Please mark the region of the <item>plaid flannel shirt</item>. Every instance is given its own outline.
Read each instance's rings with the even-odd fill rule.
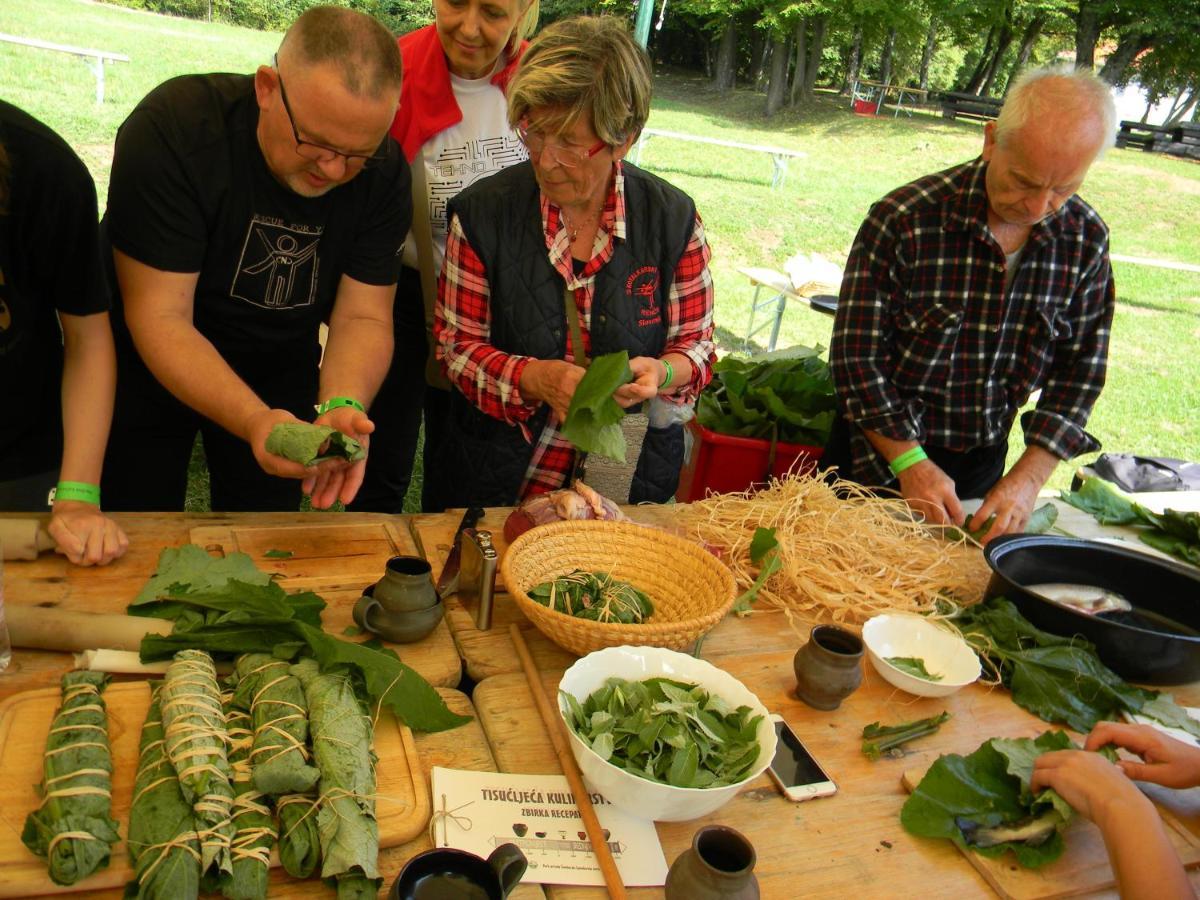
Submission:
[[[528,441],[537,441],[519,497],[562,488],[574,465],[575,450],[550,421],[535,437],[525,423],[541,407],[541,401],[527,401],[518,389],[522,372],[532,358],[504,352],[490,344],[490,290],[485,268],[464,233],[456,216],[450,223],[435,315],[436,354],[448,376],[469,401],[486,414],[519,427]],[[711,378],[715,349],[713,338],[713,288],[709,266],[710,252],[698,214],[691,238],[674,271],[664,310],[667,332],[663,355],[674,351],[689,357],[694,374],[682,390],[661,399],[678,404],[692,403]],[[623,168],[618,164],[589,259],[580,274],[574,274],[569,235],[558,207],[541,197],[541,217],[549,260],[573,292],[579,310],[584,354],[590,356],[590,317],[597,273],[612,259],[615,241],[627,239]],[[576,357],[568,332],[565,360],[574,361]]]
[[[1105,380],[1108,345],[1115,298],[1106,225],[1078,195],[1032,229],[1007,290],[1005,284],[1006,257],[987,226],[986,162],[978,159],[902,186],[872,206],[853,244],[842,284],[830,353],[831,369],[842,412],[860,428],[852,429],[854,478],[868,484],[887,485],[895,481],[885,461],[859,429],[870,429],[897,440],[915,440],[959,451],[1006,441],[1017,411],[1038,387],[1042,391],[1035,408],[1021,417],[1025,440],[1065,459],[1100,448],[1084,427]]]

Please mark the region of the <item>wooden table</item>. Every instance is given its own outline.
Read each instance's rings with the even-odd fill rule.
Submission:
[[[521,666],[508,632],[511,622],[519,625],[536,663],[543,669],[564,669],[577,659],[574,655],[557,646],[532,625],[509,596],[501,592],[503,585],[498,581],[490,630],[482,631],[477,628],[473,616],[454,597],[448,599],[446,617],[468,677],[477,682],[495,675],[521,672]],[[807,626],[790,627],[784,613],[776,610],[755,611],[750,618],[759,626],[750,630],[742,625],[745,620],[728,617],[716,626],[703,641],[701,656],[714,661],[727,656],[774,650],[794,652],[807,638]],[[412,530],[419,546],[432,565],[435,579],[443,566],[463,511],[453,510],[444,513],[420,515],[413,519]],[[673,521],[673,505],[625,507],[624,511],[631,519],[647,524],[670,526]],[[478,527],[491,530],[498,554],[502,556],[507,547],[502,531],[509,509],[488,509]]]
[[[688,847],[695,830],[707,824],[727,824],[745,834],[757,851],[756,872],[764,898],[827,896],[886,897],[916,896],[957,898],[993,895],[985,880],[949,842],[913,838],[902,829],[898,814],[906,796],[900,781],[903,771],[924,768],[945,752],[967,753],[992,736],[1035,736],[1052,727],[1015,706],[1007,691],[974,685],[944,699],[919,699],[894,689],[866,666],[863,686],[832,713],[813,710],[792,696],[795,683],[790,652],[725,656],[715,662],[749,686],[770,710],[781,713],[840,787],[834,797],[797,804],[786,801],[764,774],[750,784],[735,799],[710,816],[690,822],[656,824],[668,865]],[[549,737],[542,728],[523,675],[507,674],[485,679],[474,690],[474,703],[500,770],[523,773],[560,772]],[[870,762],[860,751],[861,728],[872,721],[897,722],[932,716],[946,708],[953,716],[936,735],[916,741],[907,757]],[[1196,835],[1200,836],[1200,791],[1156,792]],[[600,889],[548,886],[547,894],[555,900],[588,900],[602,895]],[[1200,683],[1173,692],[1182,702],[1200,703]],[[544,671],[545,687],[554,695],[561,672]],[[629,892],[639,898],[662,897],[662,889],[642,888]],[[741,621],[755,634],[764,629],[751,619]]]
[[[404,552],[416,552],[407,531],[407,522],[379,514],[265,513],[226,514],[118,513],[113,515],[131,539],[127,554],[107,567],[77,568],[55,553],[45,553],[35,561],[6,561],[4,569],[5,603],[33,605],[99,613],[123,613],[154,571],[161,549],[189,542],[194,529],[356,526],[398,523]],[[294,567],[335,568],[342,557],[349,576],[314,586],[329,604],[323,614],[324,629],[337,636],[352,624],[352,608],[363,587],[382,576],[393,543],[383,542],[370,554],[357,551],[331,539],[323,560],[296,558]],[[461,663],[446,621],[420,642],[390,645],[404,661],[435,686],[456,687],[461,679]],[[70,654],[16,649],[11,666],[0,675],[0,699],[19,690],[56,685],[62,673],[73,667]],[[286,575],[293,560],[270,560],[255,556],[257,566]]]

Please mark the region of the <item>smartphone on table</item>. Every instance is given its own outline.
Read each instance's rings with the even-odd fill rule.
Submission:
[[[789,800],[796,802],[833,795],[838,789],[830,776],[823,770],[787,723],[776,713],[770,716],[778,738],[776,753],[768,769],[768,774]]]

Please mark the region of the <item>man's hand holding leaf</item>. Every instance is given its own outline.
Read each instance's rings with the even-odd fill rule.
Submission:
[[[249,416],[244,431],[246,438],[259,465],[266,472],[280,477],[302,479],[307,478],[314,474],[313,469],[267,449],[266,444],[275,426],[279,424],[304,424],[287,410],[264,407]]]
[[[360,451],[341,441],[336,434],[320,450],[321,456],[333,456],[332,448],[358,459],[335,458],[318,461],[316,473],[306,477],[302,485],[303,492],[310,495],[313,508],[326,509],[340,499],[345,505],[352,501],[363,481],[369,446],[369,436],[376,428],[366,414],[347,406],[333,409],[317,418],[314,425],[332,427],[339,433],[357,442]],[[334,442],[340,444],[336,449],[329,446]]]

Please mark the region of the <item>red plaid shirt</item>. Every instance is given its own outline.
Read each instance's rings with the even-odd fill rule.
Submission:
[[[472,404],[490,416],[520,427],[526,439],[537,443],[519,496],[562,488],[573,467],[575,450],[550,421],[535,437],[524,423],[541,407],[541,401],[526,401],[519,389],[520,378],[531,357],[505,353],[490,344],[490,289],[484,265],[466,239],[457,217],[450,222],[434,323],[437,356],[450,379]],[[692,403],[710,379],[715,350],[713,339],[713,286],[708,266],[710,253],[698,214],[692,236],[676,267],[663,313],[668,325],[663,355],[674,352],[688,356],[694,373],[685,388],[661,399],[678,404]],[[627,239],[623,170],[619,162],[588,262],[578,276],[573,269],[569,235],[558,207],[541,198],[541,216],[549,260],[574,293],[580,316],[584,354],[590,356],[590,317],[597,273],[612,259],[615,241]],[[572,362],[577,357],[568,335],[565,359]]]
[[[1115,301],[1107,228],[1095,211],[1076,195],[1032,229],[1006,290],[1006,257],[987,226],[986,164],[978,159],[902,186],[872,206],[853,244],[843,279],[830,352],[831,371],[842,410],[854,424],[897,440],[916,440],[957,451],[995,445],[1007,440],[1017,411],[1037,388],[1043,390],[1034,410],[1021,417],[1025,440],[1065,459],[1100,448],[1084,427],[1105,379],[1109,336]],[[851,430],[855,479],[868,484],[889,485],[895,478],[858,428]]]

